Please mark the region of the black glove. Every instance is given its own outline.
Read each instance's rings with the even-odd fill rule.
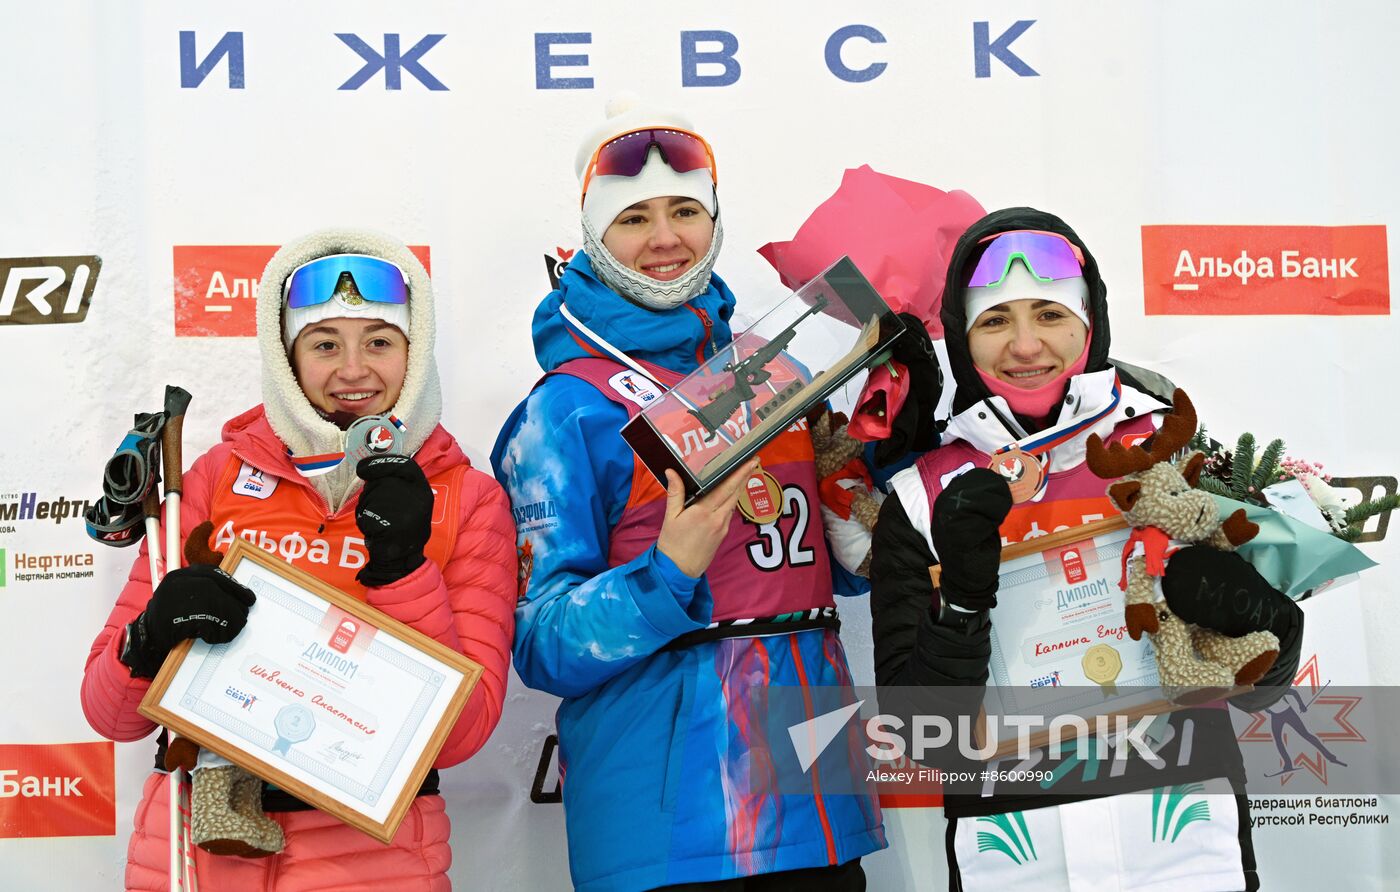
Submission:
[[[1168,606],[1181,620],[1236,637],[1255,631],[1272,631],[1283,641],[1302,611],[1291,599],[1276,590],[1238,553],[1221,551],[1205,546],[1189,546],[1169,557],[1162,585]]]
[[[934,427],[934,416],[942,391],[942,375],[930,336],[916,315],[905,313],[899,315],[907,331],[894,342],[891,358],[905,366],[910,376],[910,390],[903,406],[892,422],[890,437],[875,444],[873,458],[877,467],[885,467],[897,461],[909,452],[927,452],[939,444],[939,433]]]
[[[171,649],[184,639],[199,638],[211,644],[226,643],[238,635],[246,623],[249,610],[256,601],[255,594],[216,566],[201,565],[176,569],[167,574],[154,592],[144,611],[127,629],[127,643],[119,658],[135,677],[154,678]]]
[[[425,562],[424,549],[430,538],[434,495],[423,471],[411,457],[399,455],[367,457],[357,465],[357,473],[365,482],[356,507],[356,524],[364,535],[369,560],[355,578],[366,587],[387,586],[412,573]]]
[[[983,611],[995,607],[1001,551],[1000,527],[1012,505],[1009,487],[1004,478],[989,469],[976,468],[956,477],[938,497],[933,508],[931,524],[932,541],[941,567],[940,587],[943,598],[951,604],[968,610]]]

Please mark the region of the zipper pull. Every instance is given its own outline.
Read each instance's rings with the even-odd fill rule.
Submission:
[[[705,357],[705,346],[710,345],[710,355],[714,353],[712,341],[713,323],[708,314],[703,308],[691,307],[692,311],[697,315],[702,323],[705,332],[703,341],[697,352],[697,358],[702,364]]]

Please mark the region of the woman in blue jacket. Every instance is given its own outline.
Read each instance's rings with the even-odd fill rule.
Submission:
[[[571,872],[578,889],[637,890],[704,884],[705,889],[864,889],[859,858],[886,845],[880,813],[864,782],[866,761],[852,724],[809,770],[787,776],[774,763],[793,760],[786,722],[763,720],[766,693],[778,685],[801,693],[799,721],[851,700],[849,670],[838,636],[831,563],[822,532],[811,436],[802,422],[764,447],[759,458],[782,487],[782,517],[760,526],[734,511],[740,473],[687,508],[675,476],[664,489],[635,458],[618,431],[647,404],[730,342],[734,295],[711,269],[722,241],[713,151],[687,122],[675,114],[637,107],[619,110],[583,140],[575,163],[581,183],[584,246],[532,319],[536,354],[546,376],[508,420],[492,453],[493,466],[512,498],[523,565],[514,654],[516,669],[527,684],[564,698],[557,716]],[[683,438],[691,446],[723,448],[721,439]]]

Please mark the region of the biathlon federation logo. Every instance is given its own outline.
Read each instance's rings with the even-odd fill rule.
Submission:
[[[1063,684],[1060,670],[1055,670],[1048,674],[1032,678],[1028,684],[1031,688],[1042,687],[1058,687]]]
[[[271,496],[277,486],[279,480],[275,477],[268,478],[263,471],[249,464],[244,462],[232,486],[232,494],[263,500]]]
[[[664,395],[654,382],[630,370],[625,370],[612,375],[607,382],[620,396],[641,407],[645,407]]]
[[[1365,743],[1367,739],[1348,719],[1361,702],[1361,696],[1326,693],[1331,681],[1321,682],[1318,656],[1314,654],[1298,672],[1284,697],[1266,710],[1252,715],[1249,726],[1236,738],[1242,743],[1273,743],[1279,754],[1279,768],[1265,776],[1279,778],[1280,787],[1286,786],[1300,770],[1306,770],[1325,786],[1328,782],[1328,765],[1347,766],[1327,743]]]

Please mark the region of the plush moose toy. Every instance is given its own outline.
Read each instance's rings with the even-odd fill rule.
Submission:
[[[1195,451],[1174,464],[1170,457],[1189,442],[1196,429],[1196,412],[1185,392],[1177,389],[1172,409],[1145,448],[1114,443],[1106,448],[1097,434],[1088,437],[1086,460],[1093,473],[1106,479],[1122,478],[1108,487],[1108,497],[1135,528],[1124,550],[1124,574],[1119,586],[1126,591],[1125,621],[1129,635],[1137,641],[1145,631],[1150,635],[1163,688],[1181,692],[1172,698],[1184,703],[1214,699],[1223,689],[1256,683],[1276,661],[1280,644],[1273,632],[1257,631],[1233,638],[1203,626],[1191,626],[1174,614],[1160,595],[1160,584],[1174,543],[1201,544],[1229,552],[1253,538],[1259,529],[1240,508],[1221,524],[1214,499],[1196,487],[1206,457]]]

